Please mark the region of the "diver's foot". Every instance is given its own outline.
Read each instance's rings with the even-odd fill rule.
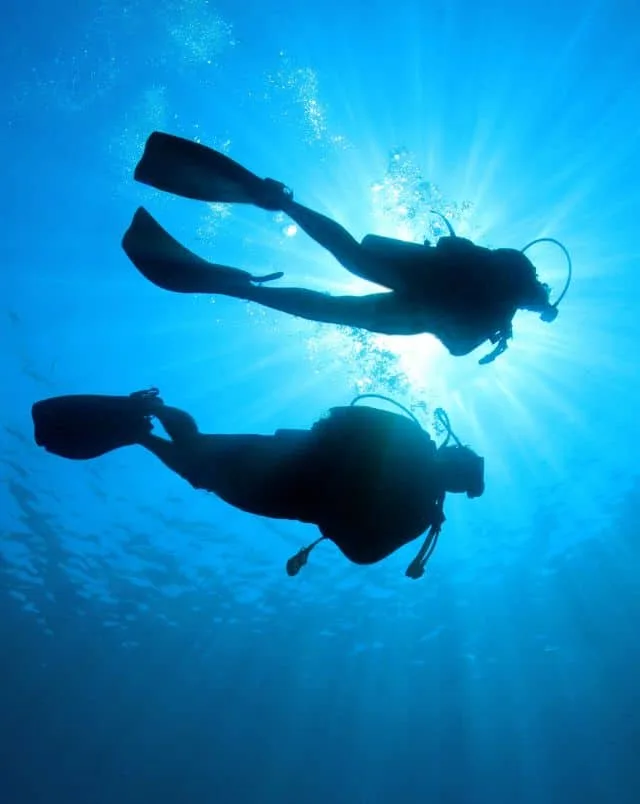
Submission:
[[[261,190],[254,203],[260,208],[271,211],[285,211],[288,206],[293,200],[293,191],[283,183],[270,178],[263,179]]]

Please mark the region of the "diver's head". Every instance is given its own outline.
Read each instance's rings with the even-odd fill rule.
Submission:
[[[536,285],[530,289],[524,301],[520,306],[524,309],[539,313],[541,320],[547,323],[553,322],[558,317],[558,310],[557,306],[551,304],[549,300],[550,294],[550,286],[536,281]]]
[[[548,291],[546,301],[535,311],[540,313],[540,319],[546,323],[552,323],[558,317],[558,307],[556,303],[552,305],[549,301],[549,294]],[[545,285],[544,287],[548,290],[548,286]]]
[[[543,283],[538,280],[535,266],[522,252],[511,249],[499,249],[503,260],[508,263],[509,277],[508,281],[515,303],[518,308],[540,313],[540,319],[550,324],[558,315],[557,306],[551,305],[549,300],[551,290],[549,285]]]
[[[482,495],[485,487],[484,480],[484,459],[469,448],[464,446],[449,446],[438,449],[437,458],[441,474],[444,490],[454,493],[466,493],[469,498],[475,498]]]

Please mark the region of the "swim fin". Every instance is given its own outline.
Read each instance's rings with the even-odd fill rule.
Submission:
[[[190,199],[213,202],[249,204],[272,210],[281,210],[286,202],[292,195],[283,184],[270,179],[262,179],[226,155],[199,143],[169,134],[156,131],[148,137],[143,154],[134,172],[134,179],[157,189]]]
[[[152,283],[164,289],[181,293],[222,293],[227,289],[251,282],[259,283],[281,278],[284,273],[278,272],[261,277],[256,277],[241,269],[210,263],[199,257],[176,241],[142,206],[135,213],[131,223],[122,240],[122,247],[133,264]]]
[[[53,454],[73,460],[85,460],[101,456],[118,448],[135,444],[152,430],[151,416],[156,409],[163,404],[156,389],[134,393],[128,396],[76,395],[53,397],[35,403],[32,407],[35,443]]]

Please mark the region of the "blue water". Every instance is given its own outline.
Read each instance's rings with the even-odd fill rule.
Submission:
[[[302,804],[614,802],[640,802],[640,642],[638,433],[638,210],[640,206],[640,12],[632,2],[417,2],[206,2],[199,0],[62,3],[7,1],[0,12],[2,188],[0,302],[0,646],[0,803],[5,804],[183,802]],[[30,406],[37,398],[66,393],[126,393],[153,385],[210,431],[271,433],[279,427],[307,427],[331,405],[345,404],[360,390],[386,393],[423,411],[425,427],[433,428],[433,406],[444,405],[459,436],[486,457],[487,492],[480,500],[452,497],[439,547],[420,582],[403,576],[417,544],[368,569],[349,564],[332,545],[322,544],[298,578],[287,578],[283,564],[316,533],[308,526],[252,518],[190,487],[141,450],[130,448],[89,463],[65,463],[32,443]],[[234,300],[172,295],[144,282],[118,245],[136,207],[144,203],[171,233],[202,256],[262,273],[283,269],[288,282],[337,293],[368,290],[286,220],[259,210],[196,204],[134,185],[131,174],[147,135],[157,127],[221,148],[256,172],[287,181],[300,201],[335,217],[360,238],[369,231],[416,240],[439,231],[429,208],[446,210],[460,232],[486,245],[520,247],[537,236],[559,237],[574,256],[575,280],[553,326],[520,312],[510,350],[489,367],[477,366],[482,352],[454,360],[431,338],[381,339],[303,322]],[[532,257],[557,292],[564,279],[562,256],[544,245]]]

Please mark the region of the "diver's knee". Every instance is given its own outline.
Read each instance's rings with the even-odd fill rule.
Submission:
[[[192,416],[186,412],[178,408],[168,406],[164,406],[154,413],[166,432],[174,442],[186,442],[192,439],[196,438],[200,435],[197,424]]]

